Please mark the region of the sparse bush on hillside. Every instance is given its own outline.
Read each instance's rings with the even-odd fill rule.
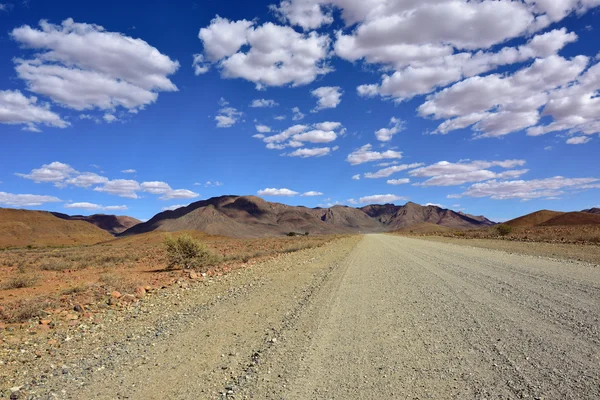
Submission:
[[[290,232],[286,235],[292,237],[296,236],[296,233],[294,232]]]
[[[176,238],[170,236],[166,236],[163,242],[167,256],[168,268],[174,268],[176,265],[183,269],[189,269],[213,265],[219,262],[219,258],[208,249],[206,245],[194,239],[188,235],[182,235]]]
[[[38,279],[33,276],[27,276],[19,275],[7,281],[1,288],[7,290],[14,289],[18,289],[32,287],[37,283]]]
[[[508,235],[509,234],[513,231],[513,228],[510,226],[505,224],[501,224],[495,227],[499,235],[504,236]]]

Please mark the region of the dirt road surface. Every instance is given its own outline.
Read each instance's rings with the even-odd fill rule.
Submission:
[[[600,399],[600,267],[590,264],[523,255],[387,235],[368,235],[361,238],[344,239],[326,247],[299,252],[263,271],[251,271],[256,288],[216,302],[189,308],[180,324],[157,342],[152,335],[142,336],[133,347],[125,347],[110,365],[101,368],[99,360],[76,386],[71,377],[50,380],[38,396],[50,387],[57,398],[202,399],[453,399]],[[248,285],[248,277],[241,276],[231,284]]]

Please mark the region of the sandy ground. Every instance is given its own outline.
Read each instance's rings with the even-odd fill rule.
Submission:
[[[252,398],[257,399],[482,399],[497,398],[600,399],[600,269],[596,265],[388,235],[369,235],[339,240],[324,247],[299,251],[213,281],[196,285],[184,293],[167,293],[140,303],[137,311],[120,320],[110,321],[98,333],[69,340],[52,358],[37,358],[40,370],[10,384],[22,386],[19,398],[182,399]]]

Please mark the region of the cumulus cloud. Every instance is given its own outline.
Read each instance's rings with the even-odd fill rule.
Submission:
[[[241,78],[256,84],[259,89],[268,86],[301,86],[312,82],[320,75],[326,74],[333,70],[326,62],[331,42],[327,35],[321,35],[316,32],[302,33],[295,31],[292,27],[277,25],[270,22],[258,26],[251,20],[232,21],[217,16],[209,26],[201,29],[199,35],[204,47],[204,57],[206,61],[217,65],[224,78]],[[201,68],[208,68],[207,64],[203,64]]]
[[[294,107],[293,109],[292,107],[292,114],[293,112],[292,119],[294,121],[299,121],[305,118],[305,114],[302,113],[298,107]]]
[[[217,128],[228,128],[238,123],[243,115],[244,114],[233,107],[224,107],[219,110],[219,115],[216,116],[215,119],[217,122]],[[229,104],[225,102],[224,105]]]
[[[360,180],[360,174],[356,174],[352,176],[352,180]]]
[[[136,192],[141,191],[141,186],[137,181],[131,180],[118,179],[114,180],[110,180],[105,183],[101,186],[96,187],[92,190],[102,192],[121,197],[135,199],[139,198]]]
[[[86,202],[76,202],[74,203],[65,204],[63,208],[72,209],[81,209],[101,211],[124,211],[129,209],[126,205],[112,206],[107,206],[99,205],[94,203]]]
[[[270,127],[265,125],[260,124],[255,126],[257,131],[260,133],[269,133],[271,132],[271,128]],[[264,135],[263,136],[264,138]]]
[[[313,111],[316,112],[325,109],[332,108],[336,108],[341,102],[341,97],[343,93],[340,87],[321,87],[312,91],[311,94],[312,96],[317,98],[317,105]]]
[[[358,165],[363,163],[381,160],[386,159],[402,159],[402,152],[395,151],[389,150],[383,152],[379,152],[372,150],[372,144],[367,144],[349,154],[346,160],[348,162],[352,165]]]
[[[86,188],[90,187],[94,185],[103,184],[109,181],[109,179],[103,176],[90,172],[86,172],[82,173],[78,173],[78,175],[66,180],[63,184]]]
[[[377,140],[384,142],[391,141],[392,137],[403,130],[405,125],[404,121],[394,117],[392,117],[390,121],[390,128],[383,128],[375,132],[375,137],[376,135]]]
[[[250,105],[250,107],[255,108],[271,108],[279,105],[276,101],[268,99],[254,99]]]
[[[299,193],[289,189],[285,188],[278,189],[274,188],[265,188],[267,189],[260,190],[256,193],[260,196],[283,196],[292,197],[298,195]]]
[[[120,179],[111,180],[108,178],[92,172],[79,172],[69,165],[56,161],[49,164],[42,165],[42,167],[34,169],[29,174],[16,173],[17,176],[34,181],[36,183],[51,183],[58,187],[62,187],[73,186],[83,188],[88,188],[95,186],[93,190],[127,198],[135,199],[139,198],[138,193],[142,191],[148,193],[159,195],[161,200],[194,198],[199,196],[199,194],[186,189],[172,189],[170,185],[165,182],[159,181],[152,181],[140,183],[134,180]],[[134,169],[120,171],[124,173],[135,173]]]
[[[420,167],[424,165],[423,163],[414,163],[408,164],[396,165],[382,169],[372,173],[365,173],[363,178],[372,179],[383,178],[388,177],[395,173],[403,171]]]
[[[304,147],[307,143],[318,144],[322,144],[334,142],[344,131],[341,123],[337,122],[328,121],[311,125],[296,124],[277,134],[269,136],[253,136],[263,141],[268,149],[275,150],[283,150],[289,147],[298,148],[287,156],[304,158],[325,156],[331,152],[337,150],[337,146],[332,148],[328,147],[308,148]]]
[[[71,124],[64,120],[56,113],[51,111],[49,105],[39,103],[35,96],[27,97],[17,90],[13,91],[8,90],[4,91],[0,90],[0,124],[24,125],[26,130],[35,131],[39,131],[38,125],[42,125],[60,128],[65,128]]]
[[[304,193],[300,196],[307,197],[311,197],[322,196],[323,194],[322,192],[314,191],[309,191]]]
[[[387,184],[394,185],[399,185],[411,183],[409,178],[403,178],[401,179],[397,179],[387,180]]]
[[[358,200],[358,203],[363,204],[377,204],[392,203],[396,201],[400,201],[400,200],[404,201],[409,200],[405,197],[392,194],[385,194],[383,195],[374,195],[362,197]]]
[[[443,161],[427,166],[411,170],[408,174],[414,177],[427,177],[429,179],[417,185],[424,186],[449,186],[460,185],[466,183],[483,181],[495,179],[512,179],[517,178],[529,171],[525,169],[495,172],[488,169],[496,167],[507,169],[525,165],[525,160],[485,161],[478,161],[463,161],[456,163],[452,163]]]
[[[323,147],[321,148],[301,148],[294,151],[288,154],[288,156],[293,157],[309,158],[310,157],[320,157],[328,155],[333,149],[329,147]]]
[[[11,31],[11,37],[24,48],[35,50],[33,58],[18,58],[14,60],[19,78],[25,80],[30,91],[47,96],[57,103],[76,110],[92,109],[111,110],[121,106],[135,112],[158,100],[158,92],[170,92],[178,90],[168,77],[178,71],[179,63],[171,59],[141,39],[135,39],[116,32],[109,32],[99,25],[74,22],[72,19],[66,19],[59,25],[52,24],[44,20],[40,21],[38,29],[25,25]]]
[[[578,77],[588,64],[588,57],[578,56],[570,60],[557,56],[551,56],[544,59],[538,59],[531,65],[507,76],[496,74],[466,79],[429,97],[418,109],[421,116],[428,116],[438,119],[446,119],[435,132],[445,134],[452,130],[473,126],[473,130],[481,137],[498,137],[536,125],[541,117],[538,110],[549,101],[549,92],[569,83]]]
[[[0,204],[11,207],[18,207],[39,206],[45,203],[57,202],[61,202],[61,200],[53,196],[40,195],[26,194],[15,194],[3,192],[0,192]]]
[[[574,137],[570,138],[565,142],[568,144],[574,144],[572,145],[580,144],[584,144],[590,141],[591,139],[590,137],[584,136],[577,136],[579,137]]]
[[[130,174],[135,174],[137,171],[134,169],[128,169],[120,171],[123,173]]]
[[[148,182],[144,182],[140,184],[140,188],[145,192],[157,195],[161,195],[160,200],[181,199],[196,198],[200,196],[199,194],[189,190],[185,189],[172,189],[170,185],[165,182],[159,181],[152,181]]]
[[[524,180],[502,181],[493,180],[486,182],[473,184],[461,195],[455,195],[455,198],[462,196],[481,198],[489,198],[499,200],[513,199],[528,200],[543,198],[554,198],[562,195],[574,190],[583,190],[596,188],[600,188],[599,179],[593,178],[568,178],[557,176],[551,178],[531,180],[528,181]]]
[[[23,178],[32,180],[36,183],[54,183],[57,187],[63,186],[66,179],[67,179],[78,172],[69,165],[56,161],[49,164],[45,164],[40,168],[34,169],[28,174],[18,173],[14,174]]]

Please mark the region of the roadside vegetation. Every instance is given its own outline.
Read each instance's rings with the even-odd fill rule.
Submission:
[[[282,254],[320,246],[337,238],[339,236],[306,236],[303,232],[293,237],[242,239],[207,235],[200,232],[179,232],[165,237],[164,233],[154,232],[146,234],[122,238],[94,245],[67,247],[37,247],[5,248],[0,251],[0,322],[20,322],[39,315],[46,308],[72,308],[76,303],[89,304],[106,301],[108,295],[114,291],[124,294],[132,294],[144,287],[159,288],[173,284],[189,278],[190,271],[206,274],[208,277],[225,273],[256,261]]]

